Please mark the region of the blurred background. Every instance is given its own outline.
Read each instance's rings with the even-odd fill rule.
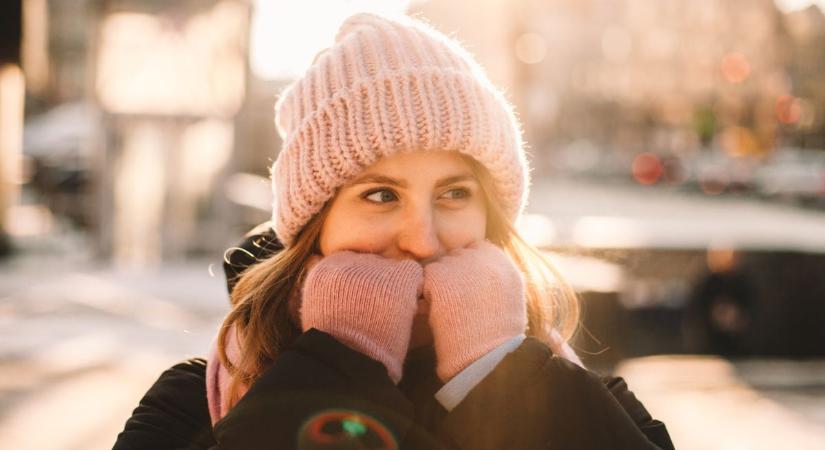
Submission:
[[[222,271],[223,254],[252,227],[268,219],[271,201],[267,172],[281,145],[272,121],[275,96],[332,40],[339,21],[356,11],[409,12],[459,39],[478,59],[520,112],[534,170],[528,213],[519,225],[527,237],[546,251],[582,298],[583,326],[573,344],[588,365],[602,372],[621,375],[654,415],[665,422],[678,449],[825,449],[825,13],[825,0],[509,0],[352,1],[338,0],[5,0],[0,7],[0,443],[15,449],[108,449],[141,396],[164,368],[186,357],[203,356],[229,304]]]

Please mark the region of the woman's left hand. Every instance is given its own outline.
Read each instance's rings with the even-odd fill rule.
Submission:
[[[437,373],[440,379],[446,382],[472,363],[509,339],[525,332],[527,323],[524,281],[521,273],[507,254],[499,247],[485,240],[457,249],[424,267],[424,298],[430,302],[429,320],[432,330],[437,359]]]

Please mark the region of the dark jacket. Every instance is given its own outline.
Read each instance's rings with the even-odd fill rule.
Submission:
[[[205,361],[197,358],[177,365],[163,373],[142,400],[116,441],[115,450],[136,449],[365,449],[370,448],[492,450],[674,449],[664,424],[653,419],[620,377],[601,377],[553,354],[544,343],[529,337],[474,388],[457,407],[448,413],[433,397],[442,385],[435,373],[435,356],[431,346],[417,349],[409,353],[400,385],[393,384],[382,364],[347,347],[328,334],[313,329],[301,335],[258,380],[230,413],[211,429],[205,394]],[[243,247],[259,258],[278,249],[271,236],[258,235],[248,238]],[[242,263],[230,256],[226,265],[230,290]]]

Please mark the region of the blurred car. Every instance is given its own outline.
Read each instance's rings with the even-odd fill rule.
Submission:
[[[64,217],[79,225],[88,225],[95,204],[91,199],[91,173],[94,168],[93,146],[100,130],[101,122],[99,111],[92,105],[86,102],[74,102],[60,105],[42,114],[27,119],[24,127],[23,152],[31,171],[28,183],[23,187],[36,197],[36,202],[45,204],[53,214]]]
[[[686,161],[688,175],[685,181],[686,186],[695,188],[708,195],[717,195],[725,193],[749,193],[756,190],[755,180],[753,175],[758,163],[752,158],[738,158],[729,156],[721,150],[711,149],[702,152]]]

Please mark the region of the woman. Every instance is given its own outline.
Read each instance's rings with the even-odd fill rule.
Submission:
[[[619,378],[601,378],[586,369],[562,338],[571,335],[579,317],[574,297],[536,250],[520,239],[513,226],[527,198],[528,170],[517,122],[510,107],[469,55],[453,41],[416,20],[359,14],[344,21],[333,46],[320,54],[307,71],[278,99],[276,121],[285,144],[272,169],[275,202],[271,229],[257,230],[229,260],[228,271],[232,305],[205,369],[201,359],[168,370],[147,393],[114,448],[327,449],[371,448],[394,449],[642,449],[673,448],[664,425],[652,418]]]

